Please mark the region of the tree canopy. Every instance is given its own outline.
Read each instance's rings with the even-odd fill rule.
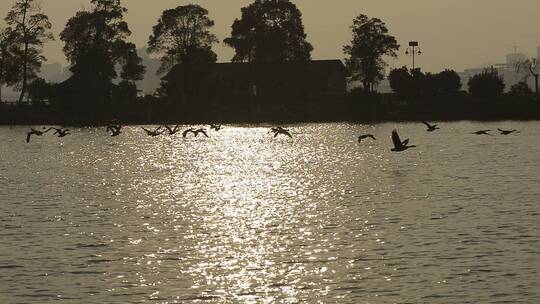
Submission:
[[[516,69],[518,73],[522,71],[525,71],[525,75],[524,80],[525,81],[531,76],[533,76],[535,81],[535,93],[538,94],[539,90],[540,64],[539,60],[537,58],[533,58],[531,59],[527,59],[516,63]]]
[[[445,70],[439,73],[434,74],[430,73],[424,73],[419,69],[410,70],[405,66],[401,68],[391,70],[388,76],[391,88],[399,97],[410,101],[427,98],[450,96],[455,96],[461,88],[461,81],[459,76],[454,70]]]
[[[462,86],[461,79],[458,74],[453,70],[446,69],[435,76],[439,92],[443,94],[455,94],[460,91]]]
[[[500,97],[504,92],[505,87],[505,83],[503,79],[496,70],[485,70],[485,71],[470,78],[468,82],[469,90],[473,97],[481,100],[485,100],[494,99]]]
[[[121,67],[120,78],[129,81],[142,80],[146,68],[141,64],[142,60],[137,54],[135,45],[125,41],[131,34],[128,25],[124,20],[124,15],[128,10],[120,5],[120,0],[92,0],[93,10],[77,12],[75,16],[69,19],[64,30],[60,33],[60,38],[65,43],[63,51],[71,65],[70,70],[74,73],[92,73],[110,81],[118,77],[116,70],[117,65]]]
[[[288,0],[256,0],[252,4],[241,9],[241,18],[234,21],[232,28],[231,37],[225,39],[224,42],[235,50],[235,54],[232,61],[237,62],[275,62],[298,61],[307,61],[311,60],[312,45],[306,40],[307,36],[304,29],[301,12],[293,3]]]
[[[40,69],[45,58],[41,55],[44,43],[54,39],[51,30],[52,26],[47,16],[43,13],[39,4],[36,0],[18,0],[7,14],[5,21],[13,35],[10,43],[14,45],[12,49],[20,64],[21,64],[20,75],[16,79],[21,91],[19,102],[22,102],[27,92],[27,86],[29,79],[35,78]]]
[[[525,82],[519,82],[511,86],[509,93],[510,96],[517,97],[522,99],[529,98],[533,96],[533,92],[530,88],[528,84]]]
[[[21,77],[21,71],[20,56],[19,58],[20,51],[17,44],[15,42],[17,34],[10,27],[0,31],[0,103],[1,101],[1,87],[4,85],[8,86],[12,86],[16,84]]]
[[[212,49],[212,45],[218,42],[217,37],[209,31],[214,25],[214,21],[209,18],[207,10],[198,5],[189,4],[171,9],[165,10],[155,26],[153,28],[153,32],[148,41],[148,52],[161,55],[161,66],[157,73],[160,74],[166,72],[176,64],[211,63],[216,62],[217,56]]]
[[[353,37],[349,45],[343,46],[344,53],[349,56],[346,60],[346,64],[354,80],[361,80],[365,89],[372,91],[375,84],[384,79],[384,70],[387,65],[383,59],[384,56],[396,57],[399,46],[395,37],[389,34],[385,23],[379,19],[375,18],[370,18],[363,14],[355,18],[351,27]]]

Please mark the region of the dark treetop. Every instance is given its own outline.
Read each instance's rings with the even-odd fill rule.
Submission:
[[[353,37],[349,45],[344,46],[343,51],[350,57],[346,59],[346,64],[352,75],[353,79],[362,81],[365,90],[373,91],[373,86],[384,79],[384,69],[386,66],[382,56],[387,56],[396,57],[399,46],[394,36],[390,35],[384,22],[376,18],[370,18],[363,14],[355,18],[351,27]]]
[[[300,11],[294,4],[287,0],[256,0],[255,2],[246,7],[242,8],[242,17],[233,22],[231,36],[223,41],[235,50],[235,55],[232,60],[235,62],[272,62],[295,61],[307,61],[311,59],[312,46],[306,39],[306,35],[302,21],[302,15]]]
[[[164,11],[158,22],[153,28],[153,32],[148,41],[148,52],[162,55],[161,60],[162,63],[158,73],[162,74],[168,71],[176,64],[199,64],[216,62],[217,56],[212,50],[212,45],[218,41],[216,36],[210,32],[210,28],[214,26],[214,21],[209,18],[207,10],[197,5],[186,5]]]

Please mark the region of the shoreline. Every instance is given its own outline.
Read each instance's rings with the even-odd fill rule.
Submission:
[[[6,126],[27,125],[103,126],[115,121],[125,125],[194,124],[209,124],[213,123],[230,124],[267,124],[340,123],[373,124],[391,122],[407,122],[430,121],[439,122],[470,121],[540,121],[540,102],[533,102],[525,100],[482,102],[463,101],[459,100],[422,102],[408,105],[397,102],[376,102],[368,100],[349,100],[342,98],[319,100],[315,102],[238,104],[221,105],[200,103],[190,105],[143,102],[120,106],[112,106],[105,108],[79,107],[63,110],[57,107],[42,105],[0,105],[0,125]]]
[[[215,123],[227,125],[258,125],[263,126],[286,125],[321,124],[329,124],[342,123],[364,125],[373,125],[389,123],[418,123],[423,120],[427,121],[440,123],[465,122],[524,122],[535,122],[540,121],[540,117],[536,118],[500,118],[478,119],[470,119],[466,118],[460,119],[407,119],[369,120],[280,120],[273,120],[257,121],[249,120],[227,121],[214,121],[200,120],[178,121],[154,121],[120,123],[125,126],[165,125],[209,125]],[[108,123],[92,123],[84,124],[47,121],[35,122],[15,123],[0,122],[0,127],[15,127],[38,126],[55,126],[78,127],[103,127],[109,125]]]

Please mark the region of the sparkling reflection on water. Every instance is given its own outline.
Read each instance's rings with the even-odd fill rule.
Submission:
[[[0,303],[42,303],[64,299],[69,303],[337,303],[540,303],[540,215],[539,198],[540,123],[445,123],[439,133],[426,133],[422,124],[399,124],[400,134],[421,147],[402,154],[391,154],[389,133],[395,125],[312,124],[291,126],[295,137],[273,139],[266,126],[226,126],[222,131],[210,133],[211,138],[148,137],[137,127],[128,128],[122,137],[111,138],[99,129],[77,129],[74,136],[61,139],[50,137],[36,138],[29,145],[24,142],[26,128],[0,128],[0,229]],[[519,128],[523,133],[517,136],[478,137],[469,132],[498,125]],[[356,135],[362,132],[374,133],[379,141],[356,144]]]

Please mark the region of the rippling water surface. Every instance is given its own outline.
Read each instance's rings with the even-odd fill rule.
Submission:
[[[441,132],[426,133],[422,124],[355,125],[351,124],[311,124],[290,126],[295,138],[272,138],[267,126],[226,126],[219,132],[210,132],[210,138],[148,137],[137,127],[127,128],[121,137],[109,138],[103,129],[75,129],[72,136],[61,139],[51,136],[35,137],[29,145],[24,142],[26,128],[0,128],[0,303],[45,303],[63,300],[68,303],[435,303],[540,303],[540,123],[505,122],[484,124],[461,122],[441,124]],[[399,154],[390,153],[390,132],[395,126],[419,148]],[[470,135],[473,130],[498,127],[521,128],[522,134],[490,137]],[[356,135],[370,131],[379,139],[357,144]]]

